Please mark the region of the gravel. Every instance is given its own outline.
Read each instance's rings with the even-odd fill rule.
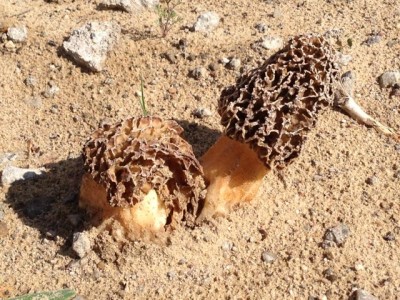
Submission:
[[[119,38],[121,30],[120,26],[114,22],[90,22],[73,31],[69,39],[62,44],[65,51],[72,59],[76,63],[94,72],[99,72],[103,70],[103,65],[106,59],[108,52],[112,50]]]
[[[220,18],[218,14],[214,12],[210,11],[206,12],[205,12],[198,16],[196,23],[193,26],[193,30],[197,32],[209,33],[210,32],[214,30],[219,24]]]
[[[384,73],[379,77],[379,81],[378,79],[381,88],[391,87],[395,85],[396,84],[400,84],[400,71],[389,71]]]
[[[91,248],[91,243],[87,233],[83,232],[78,232],[73,234],[73,241],[72,248],[77,255],[81,258],[85,257],[87,255]]]
[[[326,246],[331,246],[331,243],[335,243],[338,246],[343,246],[347,239],[350,234],[350,230],[346,224],[342,223],[334,227],[329,228],[325,233],[324,237],[324,241]]]

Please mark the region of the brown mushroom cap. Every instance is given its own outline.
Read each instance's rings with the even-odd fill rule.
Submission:
[[[308,131],[315,126],[318,110],[333,104],[335,86],[339,79],[339,68],[336,62],[335,51],[323,37],[312,35],[293,37],[285,47],[270,58],[261,66],[244,74],[237,80],[236,85],[228,87],[223,90],[220,98],[218,111],[221,116],[221,123],[225,128],[225,133],[228,137],[247,144],[257,152],[259,158],[267,168],[283,168],[299,155]]]
[[[164,121],[157,117],[144,117],[142,118],[131,118],[113,125],[107,124],[94,132],[84,147],[83,154],[85,161],[85,168],[95,181],[106,189],[108,203],[114,207],[131,207],[143,200],[146,195],[151,189],[155,190],[169,212],[168,223],[175,221],[179,222],[184,218],[189,224],[193,222],[202,206],[202,192],[205,187],[202,175],[202,168],[193,153],[192,147],[179,136],[184,130],[173,120]]]

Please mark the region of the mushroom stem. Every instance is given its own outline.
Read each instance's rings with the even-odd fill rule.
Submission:
[[[168,215],[165,206],[154,189],[150,189],[142,201],[131,207],[112,207],[107,200],[106,189],[95,181],[93,179],[89,174],[85,174],[82,180],[82,186],[81,184],[79,205],[89,210],[98,218],[102,221],[113,218],[119,221],[127,230],[132,232],[141,231],[145,229],[149,229],[153,231],[157,231],[166,225]]]
[[[253,199],[256,195],[262,182],[263,178],[269,171],[259,159],[256,153],[247,145],[231,139],[223,134],[217,141],[200,160],[203,168],[205,178],[208,184],[206,198],[204,207],[199,217],[200,221],[206,218],[216,215],[223,215],[227,213],[235,206]]]
[[[397,140],[400,140],[400,134],[395,132],[393,129],[384,125],[367,114],[359,104],[350,96],[340,101],[339,107],[347,113],[354,119],[360,123],[374,128],[378,131],[386,135],[393,137]]]

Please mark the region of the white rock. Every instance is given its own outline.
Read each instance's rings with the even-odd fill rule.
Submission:
[[[197,20],[193,27],[194,31],[205,32],[205,33],[210,32],[216,28],[218,26],[220,19],[219,15],[215,12],[209,11],[210,12],[205,12],[200,15]]]
[[[0,165],[8,163],[12,161],[16,160],[17,156],[17,154],[13,153],[3,153],[5,154],[0,154]]]
[[[136,0],[136,1],[140,2],[141,5],[147,8],[154,8],[159,4],[159,0]]]
[[[229,68],[233,70],[238,70],[240,68],[241,64],[241,60],[238,58],[232,58],[229,62],[227,66]]]
[[[381,88],[390,87],[395,85],[396,84],[400,84],[400,71],[390,71],[382,74],[379,78],[379,83]]]
[[[78,29],[74,30],[68,40],[63,43],[63,47],[67,54],[77,63],[87,68],[92,71],[98,72],[102,70],[108,53],[114,46],[119,38],[121,30],[119,25],[113,22],[89,22]]]
[[[212,116],[212,112],[207,108],[197,108],[193,111],[193,115],[198,118],[203,118]]]
[[[9,185],[15,182],[15,181],[29,179],[33,178],[44,173],[44,169],[25,169],[12,166],[8,166],[3,169],[2,174],[2,184],[5,185]]]
[[[338,58],[338,63],[343,66],[347,66],[352,60],[352,56],[350,55],[346,55],[340,52],[339,51],[337,56]]]
[[[279,37],[265,36],[260,40],[260,44],[261,46],[262,47],[269,50],[277,50],[283,47],[283,39]]]
[[[134,7],[134,6],[131,0],[102,0],[99,4],[100,8],[119,9],[128,12],[132,12]]]
[[[78,232],[73,234],[73,241],[72,248],[79,257],[82,258],[86,256],[90,250],[91,248],[91,243],[87,233],[83,232]]]
[[[9,27],[7,33],[8,38],[14,42],[19,42],[17,43],[23,42],[26,40],[27,36],[27,29],[25,26],[22,26],[18,27]]]

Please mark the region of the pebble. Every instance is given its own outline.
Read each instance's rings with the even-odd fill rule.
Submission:
[[[37,79],[33,76],[31,75],[27,77],[24,81],[25,85],[29,87],[33,87],[36,86],[37,82]]]
[[[164,53],[163,56],[166,59],[172,64],[175,64],[177,62],[177,58],[175,54],[171,52],[166,52],[168,53]]]
[[[9,163],[10,162],[16,160],[17,156],[17,154],[9,152],[2,154],[0,154],[0,165]]]
[[[221,249],[225,251],[231,251],[233,246],[233,243],[229,241],[225,241],[221,246]]]
[[[271,263],[275,261],[277,258],[277,256],[275,254],[268,251],[263,251],[263,252],[261,256],[262,261],[267,263]]]
[[[379,181],[378,177],[374,176],[372,176],[366,179],[366,183],[369,185],[376,185]]]
[[[173,279],[176,277],[176,273],[174,271],[170,271],[166,273],[168,274],[167,275],[168,279],[172,280]]]
[[[400,71],[389,71],[384,73],[379,77],[379,81],[378,79],[381,88],[384,88],[393,86],[396,84],[400,84]]]
[[[13,50],[15,49],[15,45],[13,41],[9,40],[11,41],[7,41],[5,44],[5,48],[8,50]]]
[[[338,63],[343,66],[347,66],[352,60],[352,56],[350,55],[346,55],[340,52],[339,51],[337,55]]]
[[[159,0],[135,0],[136,3],[142,5],[147,8],[151,9],[156,7],[160,2]]]
[[[240,68],[241,64],[241,60],[237,58],[232,58],[227,65],[228,68],[234,70],[238,70]]]
[[[393,241],[395,240],[395,236],[393,232],[387,232],[385,236],[383,237],[385,241]]]
[[[329,242],[333,242],[334,243],[338,246],[342,246],[345,242],[350,234],[350,231],[347,225],[342,223],[337,226],[328,229],[325,233],[324,237],[324,241],[328,243],[326,243],[326,246],[330,247]]]
[[[207,76],[207,70],[203,67],[198,67],[190,71],[190,76],[195,79],[198,80]]]
[[[54,84],[52,85],[50,87],[50,84],[47,88],[43,93],[43,96],[46,98],[54,98],[54,97],[59,91],[60,90],[58,86]]]
[[[225,57],[224,57],[220,59],[220,62],[224,65],[228,64],[230,61],[231,60]]]
[[[214,12],[210,11],[203,13],[199,15],[196,22],[193,26],[194,31],[207,33],[213,31],[219,24],[220,18],[218,14]]]
[[[333,282],[337,280],[338,278],[338,277],[333,270],[334,269],[329,268],[327,269],[323,272],[324,277],[330,281]]]
[[[264,33],[267,29],[267,25],[263,23],[257,23],[255,26],[255,27],[260,33]]]
[[[283,39],[279,37],[265,36],[259,41],[261,47],[262,47],[269,50],[277,50],[283,47]]]
[[[103,70],[103,65],[106,59],[108,51],[112,50],[120,36],[121,28],[116,22],[90,22],[73,31],[67,41],[63,42],[63,47],[66,52],[72,59],[76,63],[95,72],[99,72]]]
[[[212,112],[207,108],[197,108],[193,111],[192,115],[198,118],[203,118],[212,116]]]
[[[115,9],[124,11],[129,13],[133,11],[133,4],[131,0],[103,0],[99,3],[99,7],[103,9]]]
[[[7,35],[10,40],[14,42],[20,43],[25,41],[27,38],[27,34],[28,32],[25,26],[21,26],[17,27],[9,27],[7,31]]]
[[[8,228],[6,224],[7,223],[5,223],[1,221],[0,222],[0,238],[4,237],[8,235]]]
[[[1,180],[3,185],[9,185],[15,182],[15,181],[22,180],[31,179],[38,176],[43,174],[44,173],[42,169],[27,169],[11,166],[7,166],[3,169],[2,173],[2,177]]]
[[[350,299],[351,300],[377,300],[379,299],[370,294],[366,291],[361,289],[357,289],[351,294]]]
[[[43,104],[42,98],[38,97],[34,97],[32,98],[26,99],[25,102],[32,107],[36,109],[38,109],[42,107],[42,102]]]
[[[73,241],[72,248],[79,257],[79,258],[83,258],[87,255],[91,248],[91,243],[89,238],[85,232],[78,232],[73,234]]]
[[[363,44],[365,44],[369,46],[373,44],[378,43],[380,42],[382,37],[380,36],[382,35],[377,34],[373,34],[371,35],[367,38],[368,39],[364,41]]]

